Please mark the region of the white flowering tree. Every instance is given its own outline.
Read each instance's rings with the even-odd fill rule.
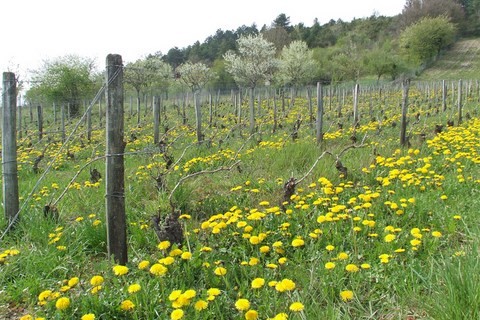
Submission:
[[[237,40],[238,50],[238,54],[231,51],[227,52],[224,56],[227,71],[231,74],[238,85],[249,88],[250,126],[250,132],[254,134],[255,128],[255,120],[254,91],[255,87],[269,79],[277,67],[277,61],[275,57],[276,50],[274,45],[263,38],[261,34],[259,35],[250,35],[241,37]]]
[[[297,87],[305,84],[312,80],[318,67],[317,63],[314,59],[312,50],[309,49],[306,42],[297,40],[284,47],[281,53],[281,57],[279,61],[279,66],[278,77],[283,84]]]
[[[216,75],[210,68],[203,63],[192,63],[188,62],[181,65],[177,68],[177,71],[180,75],[180,81],[182,82],[191,89],[194,95],[194,105],[196,117],[196,128],[197,140],[200,144],[203,140],[203,136],[201,124],[201,110],[200,106],[198,102],[198,96],[201,91],[209,81],[215,79]]]

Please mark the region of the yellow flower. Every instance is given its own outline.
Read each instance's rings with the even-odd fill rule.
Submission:
[[[95,294],[102,289],[102,286],[100,285],[96,286],[95,286],[91,289],[91,293],[94,294]]]
[[[141,286],[138,284],[133,284],[129,286],[127,290],[130,293],[135,293],[141,290]]]
[[[242,299],[238,299],[235,304],[236,309],[241,310],[239,311],[244,311],[249,309],[250,307],[250,302],[246,299],[240,298]]]
[[[211,288],[207,290],[207,294],[213,296],[217,296],[221,294],[221,293],[220,289],[216,288]]]
[[[214,270],[214,274],[218,276],[222,276],[226,275],[227,271],[227,269],[222,267],[218,267]]]
[[[288,318],[288,314],[286,313],[280,313],[276,315],[275,316],[275,317],[270,320],[287,320]]]
[[[150,273],[151,273],[154,275],[161,276],[165,275],[168,270],[164,265],[157,263],[153,265],[152,265],[150,269]]]
[[[304,240],[299,238],[295,239],[292,242],[292,246],[295,247],[299,247],[304,246]]]
[[[258,319],[258,313],[257,311],[252,309],[253,310],[248,310],[245,314],[245,319],[248,320],[254,320]]]
[[[159,248],[157,249],[164,250],[168,249],[171,245],[171,243],[167,240],[168,241],[163,241],[159,243],[157,247]]]
[[[370,264],[366,263],[362,263],[364,264],[361,264],[361,268],[364,269],[370,269],[371,268]]]
[[[348,264],[345,268],[346,271],[351,272],[358,272],[359,270],[359,268],[354,264]]]
[[[150,262],[145,260],[141,261],[138,265],[138,268],[141,270],[143,270],[147,268],[150,264]]]
[[[432,234],[432,236],[437,238],[442,236],[442,233],[438,231],[433,231]]]
[[[341,299],[346,302],[352,300],[353,298],[353,291],[347,290],[343,290],[345,291],[341,291],[340,294]]]
[[[331,269],[335,268],[335,263],[333,262],[328,262],[325,264],[325,268],[328,270],[332,270]]]
[[[176,309],[172,311],[170,317],[171,320],[177,320],[182,319],[184,315],[184,311],[181,309]]]
[[[265,280],[262,278],[254,278],[256,279],[252,280],[251,285],[252,288],[257,289],[263,287],[265,283]]]
[[[81,317],[81,320],[95,320],[95,314],[89,313],[91,314],[86,314]]]
[[[169,256],[164,258],[163,258],[158,261],[160,263],[164,265],[170,265],[174,263],[175,262],[175,258],[171,257],[173,256]]]
[[[63,310],[67,309],[70,305],[70,299],[66,297],[62,297],[57,300],[55,305],[58,310]]]
[[[128,267],[120,265],[117,265],[112,268],[115,274],[115,275],[120,276],[127,274],[129,270]]]
[[[190,260],[192,257],[192,253],[187,251],[185,253],[184,251],[181,255],[181,258],[184,260]]]
[[[304,309],[304,305],[300,302],[294,302],[290,305],[289,309],[292,311],[298,312],[303,310]]]
[[[397,237],[393,234],[387,234],[384,239],[385,242],[391,242]]]
[[[28,315],[25,315],[19,318],[21,319],[18,320],[33,320],[33,317],[31,315],[27,314]]]
[[[340,260],[345,260],[349,258],[347,257],[349,257],[347,253],[343,252],[342,252],[338,254],[337,259]]]
[[[295,283],[291,280],[286,278],[279,282],[275,284],[275,289],[279,292],[290,291],[294,289],[295,289]]]
[[[74,277],[68,280],[68,286],[73,287],[78,284],[79,280],[79,278],[78,277]]]
[[[39,295],[38,298],[39,302],[41,302],[46,300],[50,298],[52,294],[52,291],[50,290],[44,290],[46,291],[42,291]]]
[[[200,311],[206,309],[208,306],[208,302],[203,300],[200,300],[196,302],[194,306],[195,310]]]
[[[121,310],[126,311],[132,310],[135,306],[135,305],[132,301],[127,299],[127,300],[122,301],[120,306]]]
[[[332,251],[336,248],[332,245],[327,245],[326,248],[327,251]]]

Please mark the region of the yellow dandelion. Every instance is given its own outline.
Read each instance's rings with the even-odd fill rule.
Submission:
[[[226,275],[227,271],[227,269],[222,267],[218,267],[214,270],[214,274],[218,276],[222,276]]]
[[[354,291],[348,290],[343,290],[345,291],[341,291],[340,294],[341,299],[346,302],[352,300],[354,295],[353,292]]]
[[[67,309],[70,305],[70,299],[66,297],[61,297],[56,301],[55,306],[57,310],[63,310]]]
[[[104,281],[104,278],[102,276],[96,275],[91,278],[90,283],[93,286],[97,286],[101,285]]]
[[[335,268],[335,263],[333,262],[327,262],[325,265],[325,269],[330,270]]]
[[[304,305],[300,302],[293,302],[289,307],[290,310],[296,312],[298,312],[304,310]]]
[[[256,310],[250,309],[252,310],[248,310],[245,314],[245,319],[248,320],[257,320],[258,318],[258,312]]]
[[[208,302],[203,300],[198,300],[200,301],[197,301],[194,305],[195,310],[200,311],[206,309],[208,306]]]
[[[120,309],[124,311],[128,311],[133,309],[135,308],[135,304],[130,300],[127,299],[127,300],[122,301],[120,305]]]
[[[87,314],[86,314],[81,317],[81,320],[95,320],[95,314],[91,313]]]
[[[171,320],[177,320],[182,319],[184,315],[184,311],[181,309],[176,309],[171,312],[170,317]]]
[[[128,267],[121,265],[117,265],[112,268],[115,275],[120,276],[127,274],[129,270]]]
[[[257,289],[263,287],[265,283],[265,280],[262,278],[254,278],[256,279],[252,280],[251,285],[252,288]]]
[[[133,284],[129,286],[127,290],[130,293],[135,293],[141,290],[141,285],[137,284]]]
[[[250,302],[246,299],[241,298],[236,301],[235,304],[236,309],[241,310],[239,311],[244,311],[249,309],[250,307]]]

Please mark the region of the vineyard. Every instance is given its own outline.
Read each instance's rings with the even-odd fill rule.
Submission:
[[[317,98],[314,88],[304,88],[281,95],[260,87],[255,94],[255,129],[249,130],[249,96],[237,92],[204,94],[198,97],[202,116],[202,142],[198,142],[192,96],[188,94],[145,100],[142,109],[134,111],[125,99],[124,165],[128,260],[124,266],[108,256],[105,199],[106,110],[100,99],[85,105],[83,117],[70,117],[57,106],[43,106],[41,131],[36,110],[25,105],[20,117],[21,129],[17,134],[18,178],[21,210],[17,224],[5,232],[9,223],[4,216],[0,216],[0,319],[433,319],[480,319],[480,300],[478,207],[480,186],[480,158],[479,81],[411,82],[407,98],[401,85],[361,87],[356,98],[348,85],[323,87],[322,135],[318,142]],[[406,123],[402,121],[402,103],[407,103]],[[400,141],[402,124],[407,125],[404,141]]]

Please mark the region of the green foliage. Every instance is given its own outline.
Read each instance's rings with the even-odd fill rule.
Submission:
[[[74,55],[70,55],[50,60],[44,61],[43,65],[40,69],[33,71],[33,83],[31,88],[26,94],[28,100],[33,103],[42,96],[49,103],[70,104],[70,111],[72,116],[79,116],[79,108],[81,104],[81,100],[91,96],[94,89],[94,79],[95,65],[93,60]]]
[[[194,63],[186,62],[178,67],[177,71],[179,74],[179,80],[189,87],[192,92],[196,92],[201,90],[209,82],[216,78],[216,74],[209,68],[203,63]]]
[[[434,18],[424,18],[417,23],[410,26],[402,32],[400,40],[402,48],[409,59],[414,62],[420,64],[428,63],[439,55],[442,49],[444,49],[453,43],[456,32],[455,26],[445,17],[438,17]]]

